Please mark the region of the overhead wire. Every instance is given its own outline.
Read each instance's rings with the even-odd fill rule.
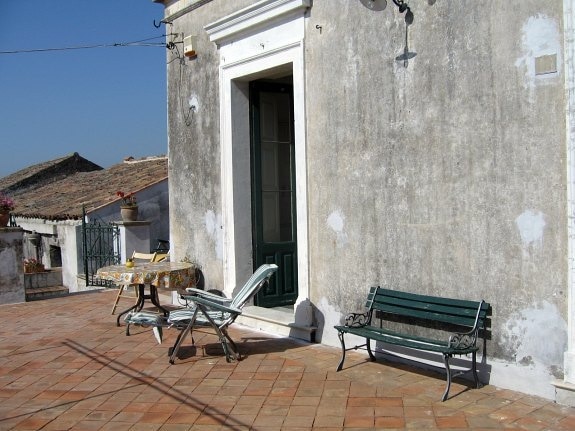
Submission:
[[[36,53],[41,52],[62,51],[75,50],[99,48],[122,47],[130,47],[134,46],[143,47],[166,47],[165,42],[148,42],[157,39],[164,38],[168,35],[163,35],[130,42],[126,42],[103,44],[72,46],[64,47],[42,48],[29,49],[7,50],[0,50],[0,54],[15,54]]]

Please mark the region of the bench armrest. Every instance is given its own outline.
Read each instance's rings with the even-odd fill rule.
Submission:
[[[364,313],[352,313],[348,314],[345,318],[345,327],[362,327],[367,325],[370,321],[371,314],[369,311]]]
[[[474,329],[468,332],[464,333],[454,333],[450,335],[448,343],[448,347],[460,350],[465,350],[476,346],[477,335],[478,331],[474,327]]]
[[[483,305],[486,302],[482,300],[479,305],[477,311],[475,321],[473,328],[468,331],[464,333],[454,333],[449,337],[448,346],[455,349],[459,349],[464,350],[476,346],[477,336],[478,338],[480,315]]]

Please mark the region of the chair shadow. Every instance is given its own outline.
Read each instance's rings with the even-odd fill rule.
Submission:
[[[301,342],[295,342],[289,338],[261,337],[243,337],[238,340],[234,340],[240,356],[240,361],[252,356],[283,352],[294,348],[301,347]],[[193,346],[191,343],[180,346],[177,356],[178,360],[183,361],[195,358],[227,358],[222,346],[218,341],[210,340],[197,342]],[[168,354],[171,355],[172,347],[168,348]]]
[[[263,336],[256,336],[248,334],[230,334],[235,343],[242,360],[254,355],[259,355],[273,353],[283,352],[309,344],[314,344],[299,340],[295,340],[289,337]],[[195,358],[204,359],[208,357],[219,358],[225,358],[225,352],[215,333],[208,328],[196,328],[193,333],[194,344],[189,334],[180,347],[177,355],[178,363]],[[164,329],[164,342],[159,347],[166,348],[167,356],[171,356],[174,342],[178,333],[176,329]],[[151,327],[140,326],[132,324],[130,327],[130,337],[153,337]]]

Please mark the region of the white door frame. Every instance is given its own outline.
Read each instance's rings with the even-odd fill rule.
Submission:
[[[293,78],[294,124],[296,184],[298,290],[299,294],[296,304],[309,299],[307,179],[305,109],[304,29],[305,21],[305,12],[309,6],[309,0],[264,0],[205,27],[210,39],[218,44],[220,49],[220,118],[221,164],[224,277],[224,290],[231,289],[244,281],[253,270],[253,259],[251,239],[251,179],[250,175],[249,82],[260,78],[291,74]]]

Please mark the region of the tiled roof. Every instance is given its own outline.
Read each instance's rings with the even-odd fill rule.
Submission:
[[[0,191],[4,191],[8,194],[13,194],[24,189],[37,186],[59,180],[77,172],[87,172],[104,169],[102,167],[82,157],[76,152],[69,155],[52,160],[36,164],[20,170],[12,174],[0,179]]]
[[[75,173],[57,181],[11,193],[16,207],[12,214],[20,217],[39,218],[53,220],[80,219],[82,215],[82,208],[84,204],[88,213],[100,207],[119,201],[115,191],[121,190],[126,193],[131,192],[137,192],[168,178],[168,160],[164,156],[137,160],[129,160],[106,169],[96,171]]]

